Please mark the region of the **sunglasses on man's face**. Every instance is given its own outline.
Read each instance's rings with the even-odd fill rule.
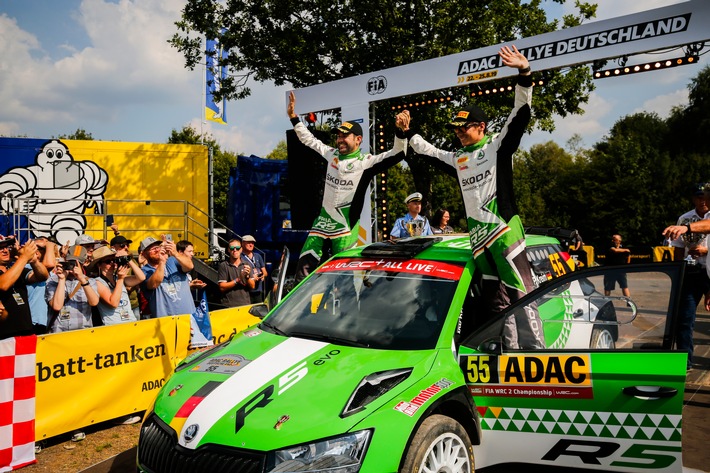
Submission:
[[[241,248],[241,246],[231,246],[229,247],[230,251],[240,250]]]
[[[480,125],[480,123],[475,122],[471,122],[463,125],[462,126],[454,127],[454,131],[462,131],[464,132],[473,127]]]
[[[129,246],[130,245],[126,243],[122,243],[120,244],[114,245],[117,246],[121,249],[128,248]]]

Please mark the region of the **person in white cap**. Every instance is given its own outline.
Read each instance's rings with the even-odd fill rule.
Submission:
[[[420,214],[422,205],[422,193],[416,192],[406,197],[405,202],[409,211],[404,216],[396,220],[392,230],[390,234],[392,238],[403,238],[413,236],[427,236],[433,234],[428,219]]]
[[[364,174],[376,165],[405,151],[406,142],[400,129],[391,150],[375,155],[363,152],[360,147],[363,137],[362,127],[356,121],[346,121],[331,130],[336,136],[336,148],[326,145],[315,137],[300,120],[295,111],[296,95],[291,91],[287,108],[287,113],[293,125],[296,135],[301,142],[321,155],[328,162],[321,209],[303,246],[296,270],[295,282],[299,282],[318,265],[323,253],[323,246],[327,238],[331,241],[334,254],[356,245],[359,226],[359,215],[351,214],[351,209],[357,191]]]
[[[265,262],[261,255],[254,252],[256,240],[252,235],[244,235],[242,238],[242,249],[241,260],[251,268],[253,277],[256,285],[254,289],[250,290],[250,300],[253,305],[264,301],[264,293],[263,282],[268,274],[266,268]]]

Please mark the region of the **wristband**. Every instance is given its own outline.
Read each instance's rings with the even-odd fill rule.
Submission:
[[[518,73],[521,74],[525,74],[531,72],[531,69],[529,65],[527,67],[520,69],[519,69]]]
[[[85,283],[81,283],[82,288],[83,287],[91,285],[90,284],[90,282],[88,281]]]
[[[693,233],[691,229],[690,223],[686,223],[685,225],[687,229],[687,233],[690,234],[692,234]]]

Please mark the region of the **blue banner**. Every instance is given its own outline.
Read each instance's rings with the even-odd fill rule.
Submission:
[[[190,347],[195,348],[213,345],[212,334],[212,329],[209,315],[206,291],[202,289],[198,292],[200,292],[199,304],[191,318],[191,338]]]
[[[214,97],[214,93],[220,89],[222,79],[227,77],[227,67],[223,63],[222,59],[227,57],[228,51],[223,49],[218,40],[206,40],[206,89],[205,112],[205,119],[222,124],[227,124],[226,113],[226,98],[216,103]]]

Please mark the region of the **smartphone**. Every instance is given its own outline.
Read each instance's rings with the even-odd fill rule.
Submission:
[[[165,239],[169,241],[172,241],[173,240],[172,235],[173,234],[165,234]]]
[[[107,214],[106,217],[106,226],[109,227],[114,224],[114,218],[113,214]]]

